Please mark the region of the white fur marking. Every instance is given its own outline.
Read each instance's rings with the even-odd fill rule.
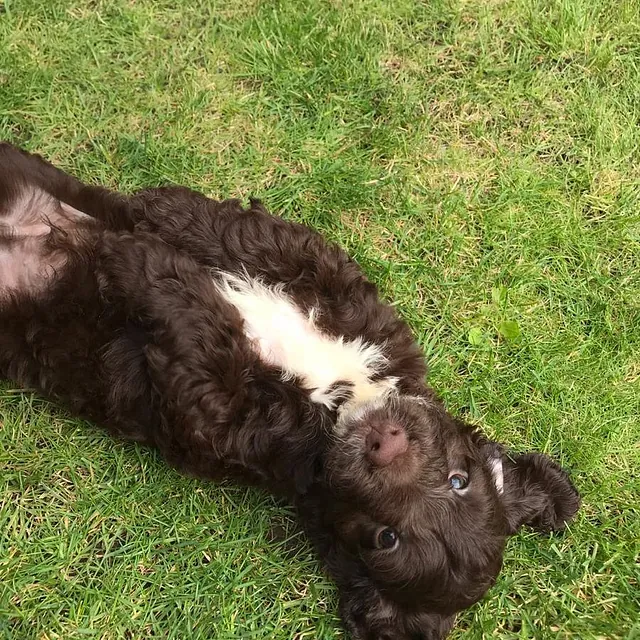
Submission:
[[[370,379],[385,364],[386,359],[379,346],[366,343],[360,339],[348,341],[341,337],[337,338],[324,334],[315,324],[313,311],[307,314],[303,313],[283,290],[283,286],[268,286],[259,280],[247,277],[242,278],[226,273],[219,273],[215,280],[218,290],[239,312],[245,323],[245,333],[262,359],[267,363],[281,368],[285,379],[297,376],[311,392],[311,400],[333,409],[339,401],[341,392],[329,388],[337,381],[347,381],[351,383],[353,396],[346,404],[352,406],[367,402],[387,393],[395,388],[397,379],[387,378],[374,382]]]
[[[491,464],[490,468],[494,481],[496,487],[499,494],[502,494],[504,489],[504,482],[503,467],[502,458],[496,457],[491,460]]]

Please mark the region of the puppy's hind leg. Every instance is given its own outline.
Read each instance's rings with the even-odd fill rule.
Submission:
[[[38,188],[60,201],[87,215],[102,221],[106,227],[115,230],[132,230],[135,222],[130,198],[97,186],[86,185],[48,162],[38,155],[29,153],[7,143],[0,143],[0,182],[7,181],[7,176]]]
[[[161,232],[176,242],[167,241],[178,246],[180,237],[179,231],[191,226],[197,217],[195,213],[206,203],[216,204],[199,193],[183,187],[164,187],[145,189],[132,196],[121,194],[99,186],[87,185],[53,165],[36,154],[32,154],[6,143],[0,143],[0,184],[5,173],[38,187],[55,198],[88,215],[101,221],[108,229],[116,231],[133,231],[139,222],[141,230]]]

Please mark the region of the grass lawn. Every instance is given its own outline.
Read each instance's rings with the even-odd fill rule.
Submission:
[[[314,225],[346,247],[412,325],[431,364],[430,380],[452,409],[516,450],[537,449],[557,456],[571,470],[585,504],[567,535],[540,538],[526,531],[509,541],[503,574],[483,602],[461,616],[453,639],[640,639],[640,564],[640,3],[635,0],[188,0],[0,0],[0,137],[39,152],[84,179],[128,189],[175,181],[220,197],[257,195],[283,216]],[[153,452],[117,442],[34,396],[0,385],[0,638],[9,640],[142,639],[343,639],[335,611],[335,592],[297,531],[289,511],[258,491],[187,480],[165,466]]]

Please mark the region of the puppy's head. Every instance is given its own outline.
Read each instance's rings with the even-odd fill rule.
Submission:
[[[579,507],[579,496],[563,470],[547,456],[535,453],[508,458],[497,443],[491,443],[470,427],[451,417],[437,400],[427,397],[396,396],[351,410],[340,417],[336,439],[326,458],[326,479],[336,496],[330,516],[342,552],[358,563],[385,603],[390,622],[400,611],[405,619],[419,620],[424,613],[447,617],[479,600],[493,583],[500,570],[505,539],[525,523],[543,531],[561,529]]]

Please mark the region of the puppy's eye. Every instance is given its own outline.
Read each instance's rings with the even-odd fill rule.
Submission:
[[[449,476],[449,482],[451,487],[456,490],[460,490],[466,488],[468,485],[468,478],[466,474],[460,473],[454,473]]]
[[[388,527],[381,530],[380,531],[377,536],[377,541],[380,548],[389,549],[393,548],[397,545],[398,541],[398,533],[392,528]]]

